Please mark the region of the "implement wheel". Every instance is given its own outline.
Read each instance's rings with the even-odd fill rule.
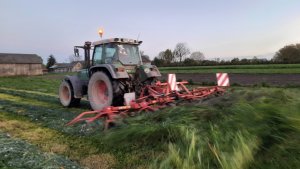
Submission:
[[[80,102],[80,98],[74,98],[74,92],[72,87],[70,83],[69,82],[64,80],[61,84],[59,90],[59,98],[62,105],[66,107],[70,107],[79,105]]]
[[[111,105],[113,100],[113,94],[112,83],[110,79],[105,73],[101,72],[97,72],[93,74],[89,81],[88,88],[88,98],[92,109],[95,110],[99,110],[103,109],[103,108]]]

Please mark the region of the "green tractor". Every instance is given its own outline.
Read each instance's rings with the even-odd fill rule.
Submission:
[[[94,110],[100,110],[108,106],[116,106],[125,105],[139,95],[141,89],[146,85],[154,82],[156,78],[161,76],[161,75],[157,67],[153,65],[148,61],[144,63],[138,47],[143,42],[135,40],[122,38],[114,38],[92,42],[85,42],[84,46],[74,46],[74,55],[79,56],[79,48],[83,49],[84,51],[85,64],[83,69],[73,76],[65,76],[59,88],[59,98],[62,105],[66,107],[70,107],[78,105],[81,99],[86,95],[90,103],[91,108]],[[90,57],[90,51],[93,51],[92,57]]]

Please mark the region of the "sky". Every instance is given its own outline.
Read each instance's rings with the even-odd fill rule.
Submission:
[[[128,0],[124,1],[82,0],[0,0],[0,53],[30,53],[37,54],[43,58],[45,63],[48,55],[53,54],[58,62],[69,62],[69,56],[73,54],[73,45],[81,45],[86,41],[96,41],[100,39],[98,33],[99,27],[104,29],[103,39],[118,37],[137,39],[142,40],[141,50],[153,59],[161,51],[168,49],[174,49],[177,43],[184,42],[192,51],[201,51],[208,60],[216,58],[225,59],[236,57],[270,57],[283,46],[300,42],[300,0],[176,0]]]

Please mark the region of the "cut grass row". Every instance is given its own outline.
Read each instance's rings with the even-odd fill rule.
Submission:
[[[0,154],[1,158],[0,163],[0,168],[5,169],[14,168],[18,168],[22,169],[27,168],[35,169],[40,168],[68,168],[77,169],[81,168],[79,165],[65,158],[66,157],[59,156],[53,153],[44,153],[40,151],[37,147],[30,144],[22,140],[13,138],[8,134],[1,133],[2,128],[0,131]],[[2,125],[1,121],[0,125]]]
[[[78,161],[81,165],[86,167],[95,168],[101,166],[104,168],[111,168],[115,161],[114,157],[108,154],[103,153],[99,153],[99,150],[93,146],[91,142],[85,139],[81,139],[77,137],[68,136],[58,131],[44,127],[38,124],[30,122],[27,118],[12,115],[9,113],[0,112],[0,131],[5,132],[10,134],[16,138],[20,138],[26,141],[39,147],[42,151],[50,153],[54,153],[66,156],[73,160]],[[26,164],[26,160],[22,162]],[[70,166],[65,168],[71,168]],[[25,160],[21,158],[20,160]]]
[[[176,67],[160,67],[159,70],[163,73],[216,73],[220,72],[235,73],[277,73],[281,74],[292,73],[300,73],[300,64],[268,64],[264,65],[230,65],[210,66],[202,66]]]

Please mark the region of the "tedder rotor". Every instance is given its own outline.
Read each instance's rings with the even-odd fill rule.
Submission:
[[[138,48],[142,41],[122,38],[115,38],[111,39],[101,40],[93,43],[87,42],[82,46],[74,46],[75,55],[79,55],[79,48],[84,49],[85,57],[85,66],[77,75],[71,76],[66,76],[62,82],[59,89],[59,96],[61,104],[66,107],[77,106],[86,94],[93,111],[83,112],[66,125],[72,125],[81,122],[91,123],[97,120],[104,119],[104,128],[106,129],[115,122],[116,117],[127,117],[131,112],[153,111],[167,106],[176,104],[179,101],[186,100],[190,101],[205,98],[209,96],[223,93],[226,89],[215,86],[211,87],[201,87],[193,89],[189,89],[185,86],[188,82],[184,81],[180,82],[176,82],[175,75],[169,75],[168,82],[164,83],[160,82],[157,78],[161,76],[160,72],[156,66],[152,65],[149,59],[141,56]],[[92,49],[92,57],[89,56]]]

